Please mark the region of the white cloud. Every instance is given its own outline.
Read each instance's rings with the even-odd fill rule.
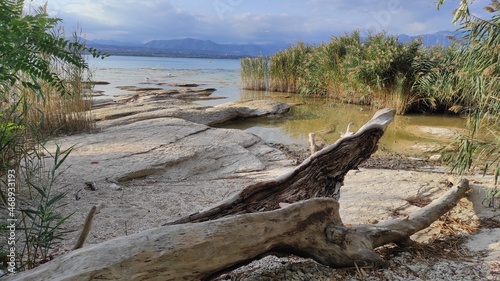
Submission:
[[[286,2],[255,0],[213,0],[209,1],[193,0],[176,1],[158,0],[48,0],[49,13],[62,18],[69,31],[78,25],[82,27],[89,39],[110,39],[122,41],[146,41],[154,39],[168,39],[190,37],[213,40],[220,43],[231,42],[248,42],[277,41],[291,43],[301,40],[308,41],[328,40],[332,34],[337,35],[357,29],[365,30],[371,27],[379,31],[384,30],[392,34],[404,33],[415,35],[423,32],[450,29],[451,11],[458,2],[448,0],[442,11],[438,12],[433,5],[434,0],[405,1],[401,0],[391,0],[377,1],[313,0],[305,1],[291,0]],[[217,4],[226,10],[217,10]]]
[[[85,1],[78,3],[70,3],[61,8],[61,12],[65,15],[70,15],[74,17],[82,18],[83,21],[94,21],[97,23],[107,26],[119,26],[122,22],[120,16],[114,13],[114,9],[111,5],[106,5],[105,2],[97,2]]]

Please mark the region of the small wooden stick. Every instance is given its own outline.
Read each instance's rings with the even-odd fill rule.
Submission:
[[[318,151],[317,147],[318,148],[315,142],[315,134],[311,132],[310,134],[309,132],[309,137],[310,151],[311,155]]]
[[[97,206],[93,206],[89,212],[87,216],[81,233],[73,249],[74,250],[78,249],[82,247],[91,229],[94,216],[97,210]]]

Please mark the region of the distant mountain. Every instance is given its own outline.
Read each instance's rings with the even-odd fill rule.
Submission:
[[[273,54],[275,50],[271,50],[268,46],[261,46],[254,44],[221,44],[215,43],[209,40],[201,40],[190,38],[184,38],[186,39],[166,40],[154,40],[144,44],[144,47],[149,48],[159,49],[167,51],[182,53],[194,53],[214,55],[231,56],[260,56],[258,55],[267,56]]]
[[[428,46],[440,45],[447,46],[453,43],[454,42],[448,38],[453,37],[457,35],[457,33],[456,32],[446,31],[441,31],[436,33],[431,34],[427,34],[415,36],[410,36],[403,34],[398,36],[398,40],[401,42],[410,42],[414,40],[415,39],[419,39],[419,37],[422,41],[423,45]]]
[[[91,40],[93,41],[88,41],[95,45],[115,46],[141,46],[142,44],[143,43],[135,42],[124,42],[112,40]]]
[[[163,40],[153,40],[144,44],[115,44],[109,41],[88,41],[87,44],[89,47],[93,47],[112,55],[130,55],[153,56],[170,56],[193,57],[220,57],[235,58],[253,56],[269,56],[280,50],[288,47],[288,45],[282,44],[219,44],[209,40],[202,40],[190,38],[185,39]]]
[[[99,40],[87,41],[87,45],[109,54],[114,55],[143,56],[165,56],[188,57],[234,58],[262,56],[269,56],[281,50],[288,48],[290,46],[284,43],[266,44],[221,44],[208,40],[204,40],[189,38],[184,39],[162,40],[153,40],[144,44],[140,43],[130,43],[118,42],[110,40]],[[448,38],[457,34],[450,31],[443,31],[432,34],[426,34],[417,36],[399,35],[397,39],[401,42],[409,42],[420,37],[424,45],[429,46],[440,44],[446,46],[450,45],[453,42]]]

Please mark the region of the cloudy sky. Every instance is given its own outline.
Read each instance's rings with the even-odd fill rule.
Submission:
[[[155,39],[176,39],[188,37],[214,41],[218,43],[266,43],[270,42],[291,43],[301,40],[308,42],[328,41],[332,35],[338,35],[358,29],[363,33],[385,31],[391,34],[417,35],[455,29],[455,25],[451,24],[452,12],[458,5],[459,0],[447,0],[441,10],[437,11],[434,0],[358,0],[290,0],[286,1],[270,0],[180,0],[173,1],[162,0],[48,0],[48,11],[51,16],[62,18],[67,30],[74,31],[76,27],[80,27],[88,40],[112,40],[126,42],[145,42]],[[472,6],[472,12],[483,16],[482,7],[488,4],[490,0],[476,0]]]

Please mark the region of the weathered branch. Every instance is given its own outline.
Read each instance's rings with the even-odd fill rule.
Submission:
[[[403,241],[413,234],[428,227],[443,215],[454,207],[455,207],[459,200],[464,197],[470,189],[468,180],[463,178],[457,186],[452,188],[440,197],[423,208],[413,213],[407,217],[399,219],[395,219],[371,226],[358,226],[359,231],[367,233],[373,242],[373,247],[381,246],[391,242]]]
[[[121,237],[73,251],[35,269],[8,277],[7,280],[200,280],[243,265],[261,257],[272,254],[293,254],[311,258],[325,265],[336,267],[363,265],[381,266],[386,263],[372,249],[388,243],[404,241],[416,232],[425,228],[456,205],[469,189],[468,180],[462,180],[458,187],[451,189],[437,200],[407,217],[373,225],[357,225],[349,228],[343,224],[339,214],[338,196],[345,174],[365,160],[376,150],[377,142],[394,115],[392,110],[378,111],[374,118],[353,135],[345,137],[333,144],[313,154],[293,171],[276,179],[247,187],[233,198],[212,209],[183,218],[169,225],[127,236]],[[280,203],[297,203],[291,205],[281,204],[284,208],[279,209]]]
[[[235,216],[206,222],[166,226],[141,232],[133,235],[121,237],[73,251],[35,269],[8,277],[6,280],[190,280],[200,280],[248,263],[253,260],[271,254],[292,254],[311,258],[325,265],[337,267],[368,265],[377,266],[386,264],[372,249],[378,246],[403,239],[428,226],[436,219],[451,209],[464,196],[469,188],[467,180],[463,180],[458,188],[453,188],[434,202],[404,219],[398,219],[375,225],[361,225],[348,228],[343,225],[339,213],[339,204],[334,199],[318,198],[300,202],[279,210]]]
[[[179,219],[168,224],[177,224],[191,222],[198,222],[216,219],[226,216],[239,214],[268,211],[278,209],[280,202],[292,203],[317,197],[328,197],[338,200],[340,195],[340,189],[343,184],[345,175],[349,171],[368,159],[377,149],[377,144],[389,124],[393,120],[395,111],[391,109],[384,109],[377,112],[374,117],[354,134],[345,137],[315,153],[298,166],[294,170],[271,181],[261,182],[247,187],[232,198],[211,209]]]
[[[97,206],[93,206],[89,212],[86,218],[81,232],[78,239],[73,248],[73,251],[82,247],[91,229],[94,216],[97,210]]]
[[[311,155],[315,153],[320,150],[320,146],[316,144],[315,137],[315,133],[312,133],[312,132],[308,134],[308,140],[310,147],[310,153]]]

